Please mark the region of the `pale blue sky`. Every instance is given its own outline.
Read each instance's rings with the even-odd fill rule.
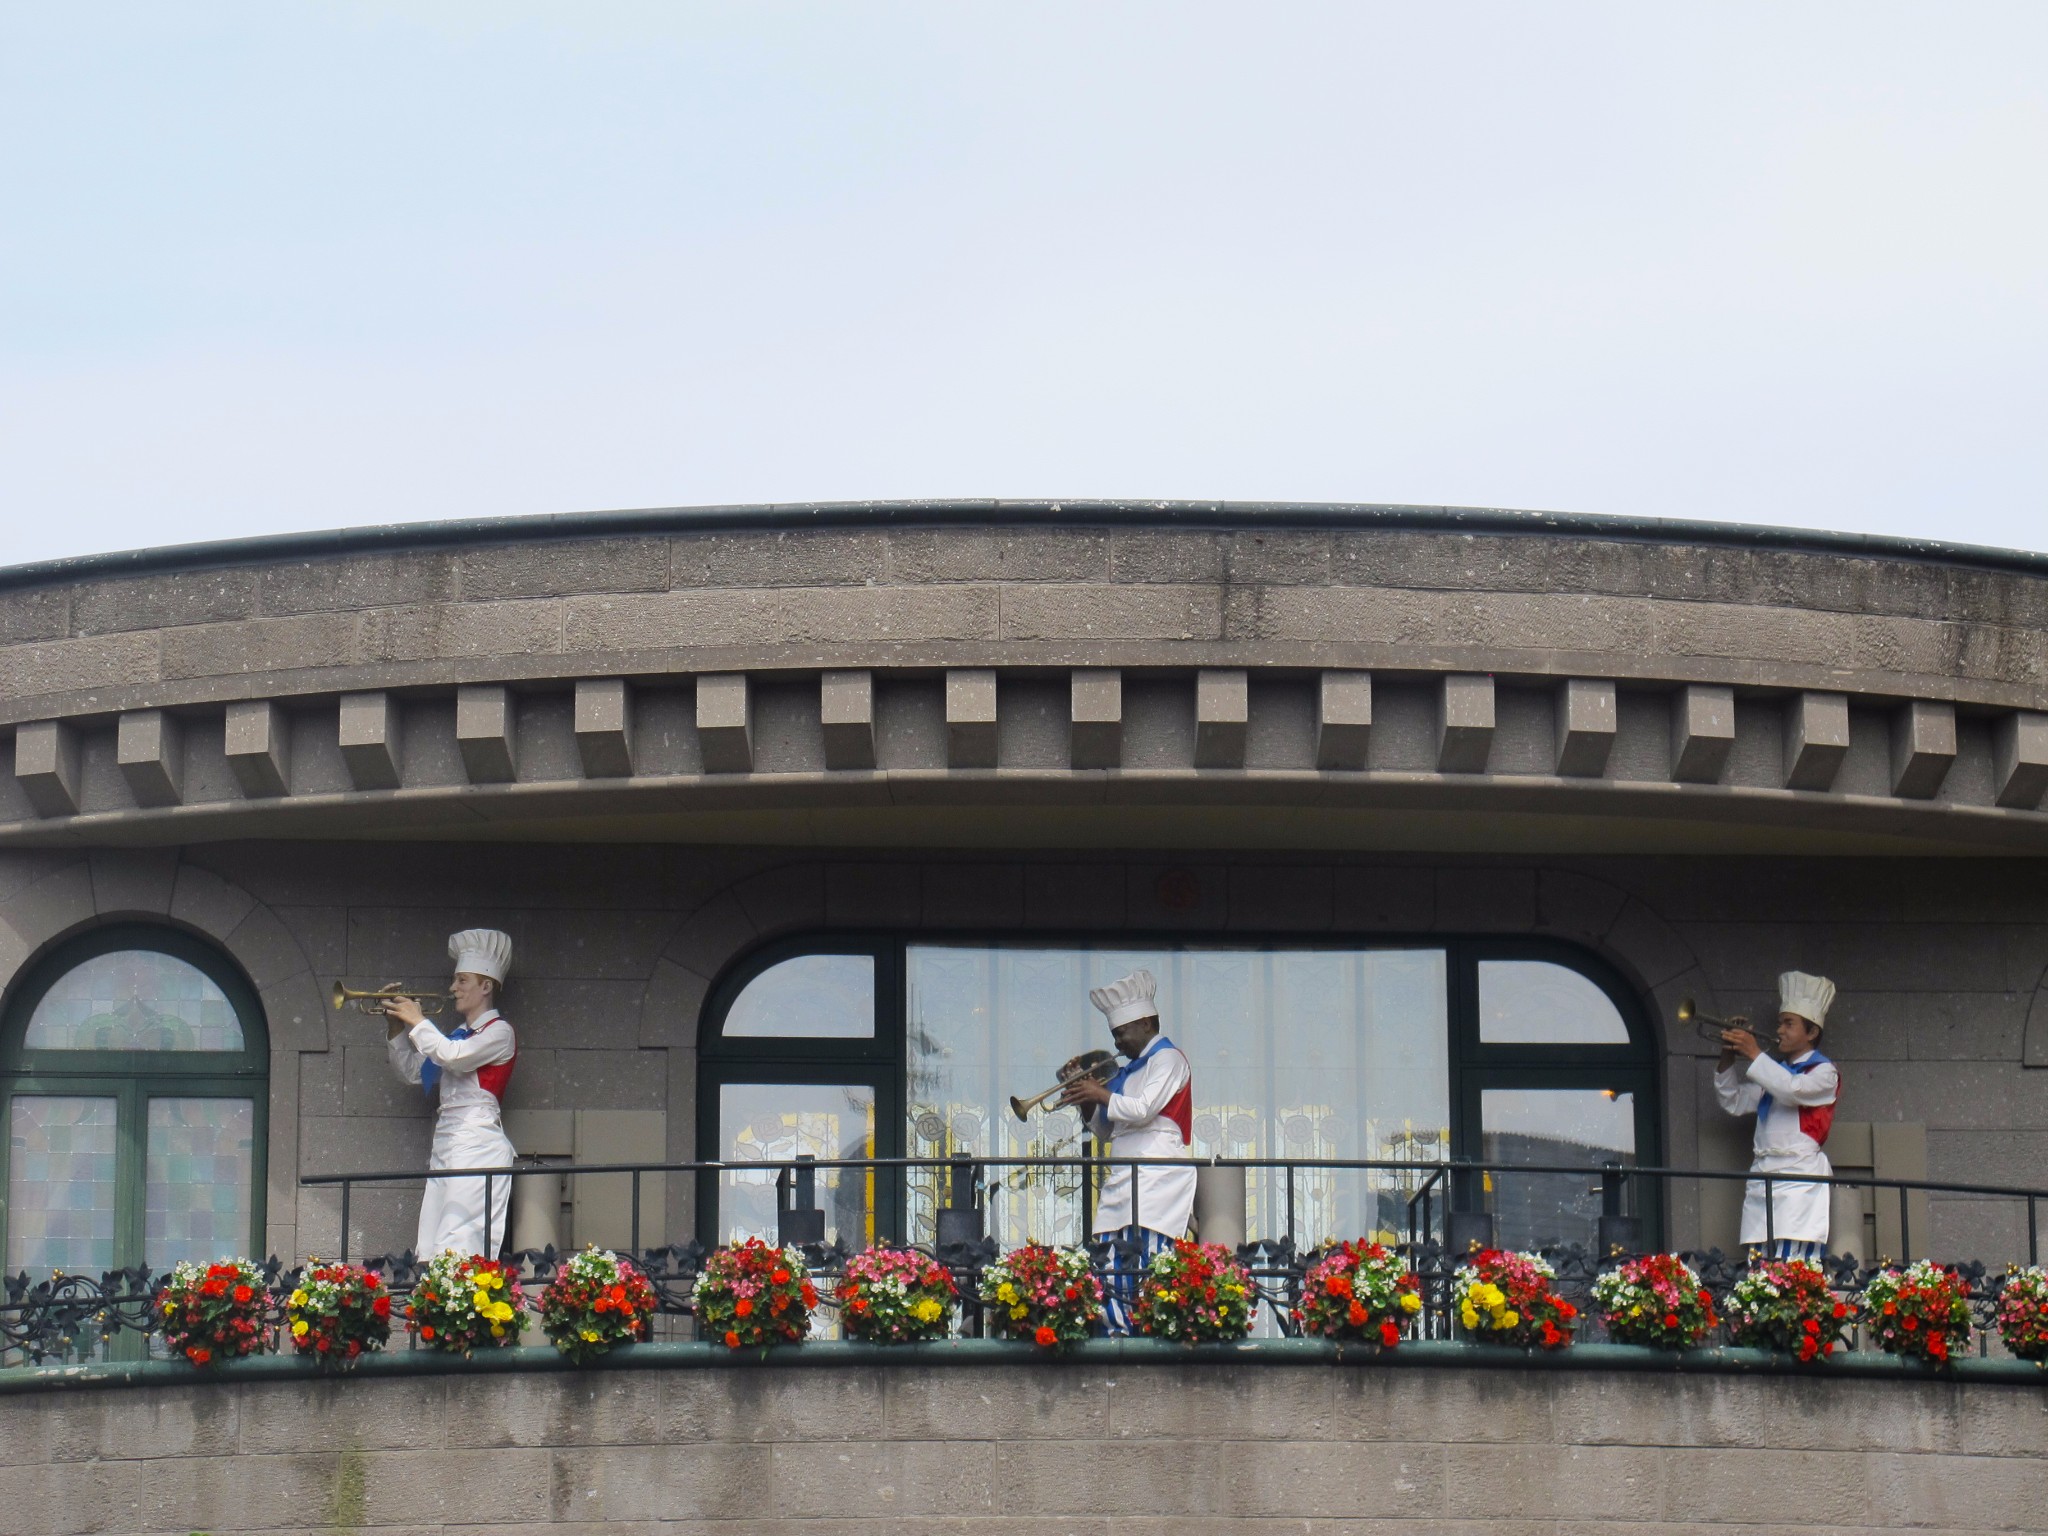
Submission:
[[[2048,5],[2025,3],[1377,4],[570,3],[0,3],[0,562],[206,538],[401,520],[733,501],[1004,495],[1407,501],[1739,520],[2048,547]]]

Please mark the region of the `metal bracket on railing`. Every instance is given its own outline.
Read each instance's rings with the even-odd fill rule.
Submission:
[[[937,1212],[936,1243],[940,1247],[978,1243],[985,1233],[985,1215],[982,1203],[981,1171],[978,1164],[969,1156],[955,1155],[951,1160],[948,1172],[947,1204]]]
[[[776,1178],[778,1221],[778,1242],[783,1246],[823,1243],[825,1230],[824,1212],[816,1204],[816,1172],[811,1155],[798,1155],[794,1172],[787,1166],[778,1170]]]

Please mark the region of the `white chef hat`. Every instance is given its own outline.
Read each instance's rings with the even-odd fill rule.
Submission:
[[[447,948],[455,971],[487,976],[502,983],[508,974],[512,955],[512,940],[504,932],[488,929],[469,929],[450,935]]]
[[[1779,977],[1780,1011],[1796,1014],[1818,1027],[1824,1027],[1827,1013],[1836,995],[1836,986],[1828,979],[1796,971],[1788,971]]]
[[[1103,987],[1092,989],[1089,994],[1091,1003],[1106,1015],[1110,1028],[1139,1019],[1156,1016],[1155,1000],[1157,988],[1156,980],[1149,971],[1141,969]]]

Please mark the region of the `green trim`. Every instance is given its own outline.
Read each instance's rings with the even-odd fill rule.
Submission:
[[[1047,1369],[1178,1365],[1510,1370],[1631,1374],[1774,1376],[1809,1380],[1888,1379],[1935,1383],[2041,1387],[2042,1368],[2019,1360],[1969,1358],[1942,1369],[1873,1352],[1845,1354],[1817,1367],[1759,1349],[1718,1348],[1675,1353],[1641,1347],[1597,1342],[1546,1354],[1460,1341],[1411,1341],[1389,1351],[1297,1338],[1186,1346],[1148,1339],[1098,1339],[1057,1355],[1017,1342],[975,1339],[895,1346],[836,1340],[740,1351],[702,1342],[652,1343],[623,1347],[590,1366],[575,1366],[551,1348],[527,1346],[463,1357],[438,1351],[405,1349],[365,1356],[345,1377],[369,1378],[615,1370],[679,1370],[872,1369],[879,1366]],[[293,1356],[267,1356],[200,1369],[169,1360],[0,1369],[0,1395],[121,1387],[184,1387],[318,1379],[323,1373],[312,1362]]]

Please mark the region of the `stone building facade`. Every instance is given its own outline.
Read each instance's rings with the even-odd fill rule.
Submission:
[[[328,989],[442,975],[449,931],[484,924],[512,933],[521,1060],[506,1106],[568,1157],[691,1160],[707,1148],[699,1065],[712,1011],[764,945],[886,933],[901,941],[1325,944],[1546,941],[1605,968],[1648,1042],[1656,1134],[1638,1162],[1740,1169],[1748,1131],[1714,1109],[1705,1043],[1674,1020],[1681,998],[1710,1013],[1770,1011],[1778,971],[1822,971],[1841,986],[1828,1051],[1842,1065],[1848,1165],[1954,1182],[2048,1185],[2048,559],[2014,554],[1748,529],[1401,508],[965,503],[726,509],[382,529],[72,561],[0,573],[0,973],[15,1047],[29,978],[96,929],[158,925],[212,947],[254,992],[265,1038],[259,1246],[290,1260],[342,1245],[338,1194],[301,1176],[424,1165],[428,1107],[385,1066],[381,1021],[329,1008]],[[1940,1257],[2021,1257],[2024,1204],[1939,1196],[1870,1233]],[[1676,1184],[1660,1216],[1672,1245],[1733,1244],[1734,1187]],[[416,1192],[356,1190],[345,1245],[358,1255],[406,1246]],[[679,1237],[699,1228],[696,1185],[676,1177],[644,1206],[645,1222]]]

